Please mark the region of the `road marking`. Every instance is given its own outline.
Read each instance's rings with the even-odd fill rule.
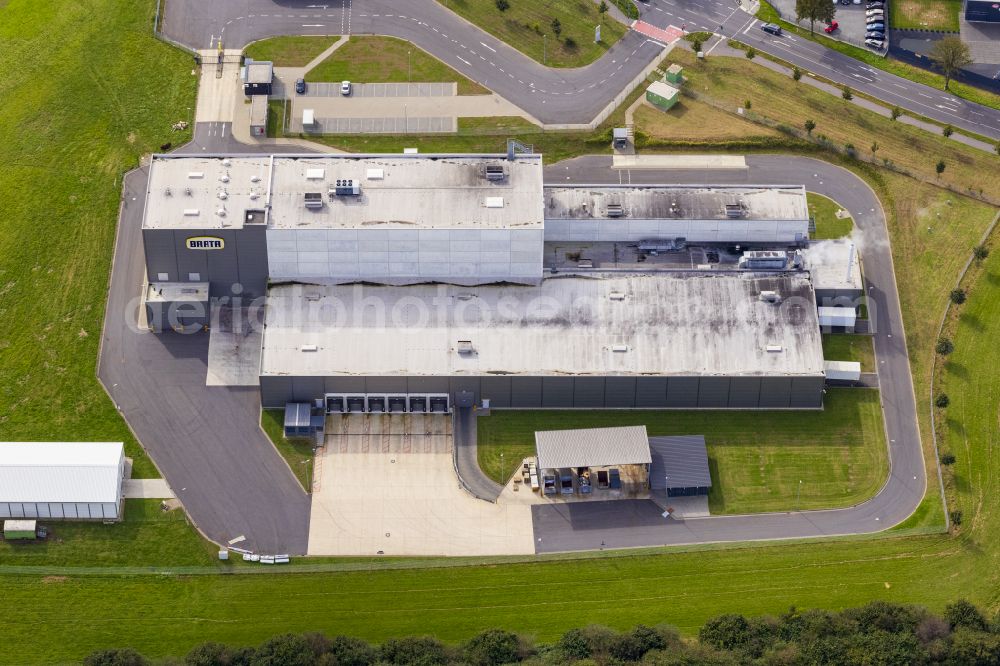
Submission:
[[[302,27],[324,27],[324,24],[302,24]]]
[[[456,55],[456,59],[457,58],[464,63],[469,66],[472,66],[472,63],[459,56]]]
[[[482,42],[480,42],[481,45],[493,52],[496,53],[496,49],[493,48],[486,44]]]

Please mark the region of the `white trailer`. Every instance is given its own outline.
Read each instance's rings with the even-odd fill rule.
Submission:
[[[849,381],[856,382],[860,380],[861,374],[861,365],[859,362],[837,361],[828,361],[824,360],[824,366],[825,376],[828,381]]]

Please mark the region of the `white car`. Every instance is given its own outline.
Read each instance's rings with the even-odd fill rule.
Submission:
[[[342,81],[341,85],[340,90],[341,95],[346,96],[351,95],[352,90],[352,86],[350,81]]]
[[[872,9],[870,10],[866,10],[866,16],[870,17],[875,16],[880,16],[884,15],[884,9]]]

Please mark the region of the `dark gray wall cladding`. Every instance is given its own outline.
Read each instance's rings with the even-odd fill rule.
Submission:
[[[730,381],[729,401],[728,406],[731,408],[758,408],[761,382],[761,377],[732,377]]]
[[[407,385],[407,393],[449,393],[449,381],[447,377],[409,377]]]
[[[636,377],[624,377],[612,376],[605,379],[605,406],[610,408],[629,407],[635,407],[636,385]]]
[[[320,376],[314,377],[295,377],[293,380],[293,390],[290,400],[298,402],[306,402],[323,396],[324,392],[324,378]]]
[[[176,252],[173,230],[144,230],[142,235],[149,281],[158,281],[158,273],[166,273],[170,282],[178,279]]]
[[[789,407],[802,408],[817,408],[822,406],[822,391],[824,384],[824,378],[820,377],[797,377],[791,379],[791,393],[789,403]]]
[[[556,408],[573,407],[574,377],[542,377],[542,406],[548,408]]]
[[[371,377],[366,380],[366,393],[406,393],[408,389],[407,384],[407,378],[403,376],[388,376],[384,377]]]
[[[817,305],[819,307],[856,307],[860,304],[855,301],[863,295],[863,290],[859,289],[817,289],[815,293]]]
[[[481,379],[482,398],[490,400],[491,407],[503,408],[510,407],[511,401],[511,377],[500,377],[488,376]]]
[[[668,379],[667,392],[667,406],[672,407],[697,407],[699,377],[671,377]]]
[[[336,376],[334,377],[326,377],[324,383],[324,393],[366,393],[366,381],[364,377],[356,376]]]
[[[647,408],[656,407],[664,407],[666,403],[667,388],[668,380],[664,377],[636,377],[636,397],[635,406]]]
[[[266,231],[266,226],[262,224],[246,226],[237,239],[237,253],[239,264],[240,280],[244,290],[244,295],[250,298],[256,298],[265,294],[269,272],[267,256]]]
[[[275,407],[283,407],[292,394],[292,378],[283,376],[260,376],[261,405],[266,408]]]
[[[478,402],[481,396],[480,377],[449,377],[449,388],[448,392],[454,397],[463,391],[469,391],[473,393],[477,402]]]
[[[761,379],[761,390],[759,403],[759,407],[764,408],[788,408],[789,402],[791,387],[791,379],[786,377],[766,377]]]
[[[574,386],[573,403],[574,407],[599,407],[604,405],[605,393],[605,378],[601,377],[577,377],[574,382]]]
[[[542,406],[542,379],[539,377],[511,377],[511,406],[517,408],[536,408]]]
[[[728,407],[729,401],[729,377],[701,377],[699,381],[698,396],[698,401],[697,406],[703,408],[724,408]]]

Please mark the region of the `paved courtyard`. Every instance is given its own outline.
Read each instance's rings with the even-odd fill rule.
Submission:
[[[450,416],[413,414],[373,415],[356,414],[331,417],[328,422],[326,444],[317,454],[308,549],[308,555],[364,556],[382,554],[389,556],[461,556],[534,553],[530,506],[518,504],[495,504],[475,498],[461,487],[454,469],[452,420]]]

